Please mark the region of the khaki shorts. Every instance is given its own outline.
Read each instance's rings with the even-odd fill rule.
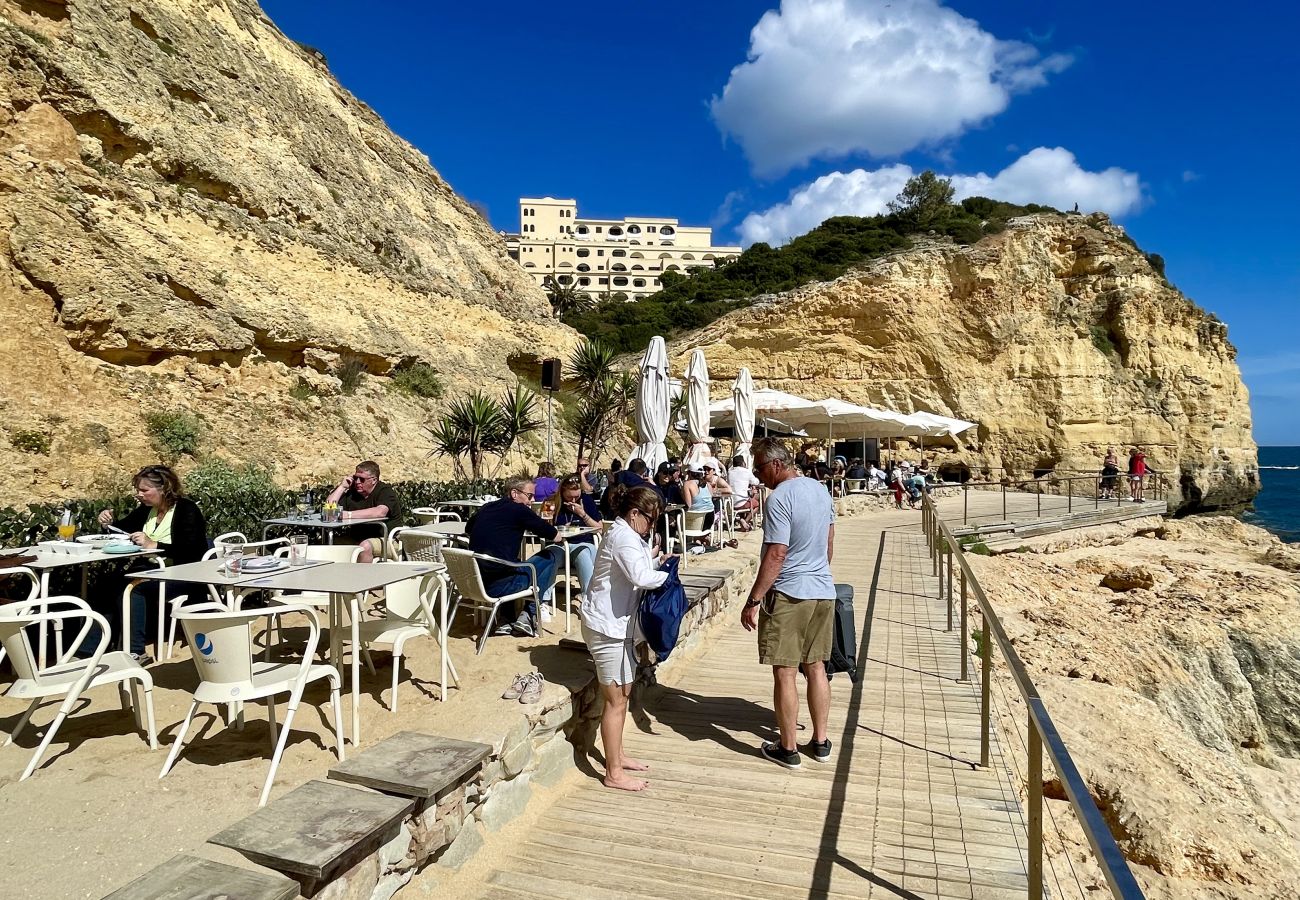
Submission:
[[[797,667],[801,664],[825,661],[830,658],[832,648],[834,600],[797,600],[773,589],[764,601],[760,610],[758,633],[758,645],[761,665]]]

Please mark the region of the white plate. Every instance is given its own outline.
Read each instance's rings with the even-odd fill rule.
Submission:
[[[240,568],[242,572],[257,573],[257,574],[275,571],[288,565],[288,561],[282,558],[272,557],[253,557],[241,561]]]
[[[79,536],[75,539],[79,543],[87,544],[95,546],[100,546],[111,543],[120,542],[124,543],[128,542],[123,536],[111,534],[92,534]]]

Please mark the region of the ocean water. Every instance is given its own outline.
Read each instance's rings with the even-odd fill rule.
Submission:
[[[1300,543],[1300,447],[1261,447],[1259,451],[1261,490],[1255,499],[1253,510],[1243,514],[1243,520],[1267,528],[1287,543]]]

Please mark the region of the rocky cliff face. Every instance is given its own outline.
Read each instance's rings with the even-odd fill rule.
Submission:
[[[1144,446],[1152,466],[1168,475],[1183,509],[1230,507],[1247,502],[1258,490],[1256,454],[1247,395],[1223,324],[1194,305],[1154,271],[1144,256],[1104,217],[1044,215],[1015,220],[1005,232],[967,247],[931,243],[885,258],[829,283],[807,286],[729,315],[674,345],[675,367],[682,369],[692,348],[705,348],[714,382],[733,379],[740,366],[748,366],[757,383],[814,398],[832,396],[907,412],[924,409],[980,422],[978,434],[964,437],[960,460],[1025,479],[1042,469],[1097,471],[1107,447]]]
[[[1086,530],[1033,540],[1029,551],[973,561],[976,571],[1119,842],[1150,897],[1285,898],[1300,896],[1300,630],[1293,624],[1300,595],[1300,551],[1262,530],[1225,516],[1198,517]],[[1088,859],[1082,833],[1068,825],[1055,848],[1077,861]],[[1023,710],[1015,711],[1011,723],[1023,722]],[[1053,821],[1069,821],[1062,809]]]
[[[512,371],[569,345],[573,332],[551,324],[546,299],[507,255],[497,235],[431,168],[428,161],[332,78],[319,55],[283,36],[252,0],[77,0],[0,0],[0,494],[11,501],[85,491],[96,475],[155,458],[142,419],[150,410],[190,408],[206,419],[206,449],[242,459],[274,460],[286,479],[337,470],[360,457],[375,456],[395,477],[429,474],[420,424],[429,416],[429,404],[385,391],[393,367],[418,361],[433,365],[451,386],[505,386]],[[345,357],[372,375],[353,395],[343,396],[333,371]],[[49,453],[19,451],[11,441],[22,432],[46,435]]]

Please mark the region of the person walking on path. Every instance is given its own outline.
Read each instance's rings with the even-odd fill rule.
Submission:
[[[636,673],[634,650],[637,610],[642,590],[660,587],[669,575],[659,568],[647,541],[663,508],[660,495],[647,486],[628,487],[618,484],[611,489],[616,519],[597,553],[589,593],[580,610],[584,640],[594,660],[604,704],[600,727],[606,766],[605,787],[636,792],[648,786],[644,780],[628,776],[627,771],[646,771],[648,766],[623,754],[622,737],[631,689]]]
[[[1119,484],[1119,477],[1120,473],[1117,457],[1114,448],[1109,448],[1102,464],[1100,482],[1100,499],[1115,499]]]
[[[803,670],[807,685],[807,699],[814,734],[806,750],[815,761],[828,763],[832,751],[827,732],[830,690],[824,662],[831,656],[835,590],[830,568],[833,552],[835,515],[831,497],[819,481],[799,475],[787,448],[777,439],[765,438],[755,443],[753,472],[770,492],[764,517],[762,553],[759,570],[742,612],[741,623],[748,632],[757,629],[760,664],[772,666],[774,682],[774,707],[780,740],[765,742],[760,750],[767,759],[790,769],[800,768],[801,760],[796,741],[798,702],[797,670]]]

